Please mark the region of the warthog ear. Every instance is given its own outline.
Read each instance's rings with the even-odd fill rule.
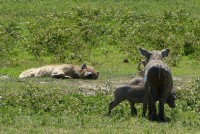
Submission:
[[[147,50],[143,48],[139,48],[139,50],[142,56],[144,56],[148,58],[151,56],[151,53],[147,51]]]
[[[167,57],[170,51],[170,49],[163,49],[161,52],[162,57]]]
[[[81,66],[81,69],[83,69],[87,68],[86,62],[85,64],[84,62]]]

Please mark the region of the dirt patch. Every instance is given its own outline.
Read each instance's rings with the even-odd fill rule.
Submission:
[[[94,95],[98,92],[109,93],[109,92],[113,92],[113,91],[116,87],[117,86],[125,84],[126,84],[132,79],[126,78],[114,78],[116,79],[111,79],[104,81],[95,81],[91,83],[90,81],[85,82],[83,83],[79,83],[80,85],[78,86],[79,90],[79,93],[85,95],[89,96],[90,95]],[[184,86],[182,81],[181,78],[175,77],[173,78],[174,84],[174,90],[179,90],[183,88],[183,86]]]
[[[117,78],[107,79],[89,80],[71,79],[64,80],[60,79],[42,78],[24,79],[17,79],[18,82],[20,82],[28,84],[33,84],[31,83],[38,85],[38,84],[42,86],[42,88],[47,89],[60,89],[68,93],[74,92],[82,94],[87,96],[96,95],[96,93],[103,93],[107,94],[108,93],[112,93],[115,88],[120,85],[126,84],[134,78],[135,77],[119,77]],[[174,88],[175,90],[179,90],[182,89],[185,84],[184,80],[178,77],[175,77],[173,78],[174,82]],[[3,75],[2,80],[4,80],[7,79],[7,77],[4,79],[4,77]]]

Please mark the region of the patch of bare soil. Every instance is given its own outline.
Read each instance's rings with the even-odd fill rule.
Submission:
[[[126,84],[134,78],[132,77],[120,77],[116,78],[100,80],[102,79],[93,80],[89,80],[73,79],[61,79],[43,78],[25,79],[18,81],[25,82],[29,82],[38,84],[45,87],[46,86],[47,86],[53,89],[56,88],[62,89],[68,92],[75,92],[88,96],[94,95],[97,93],[104,93],[106,94],[112,92],[116,87],[117,86],[121,85]],[[177,90],[182,89],[183,85],[184,87],[183,81],[181,78],[175,77],[173,78],[174,84],[174,89]]]
[[[95,95],[96,92],[102,92],[106,93],[111,92],[116,88],[114,87],[121,85],[126,84],[130,81],[132,80],[129,78],[113,78],[115,79],[111,79],[102,81],[87,81],[79,83],[80,85],[78,86],[79,90],[80,95],[81,94],[88,95],[86,96],[91,95]],[[175,77],[173,78],[174,84],[174,90],[178,90],[182,89],[183,85],[184,86],[181,78]]]

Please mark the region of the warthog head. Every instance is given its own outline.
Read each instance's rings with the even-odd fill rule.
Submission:
[[[138,70],[140,75],[143,76],[144,74],[144,69],[147,64],[150,60],[159,60],[163,61],[162,59],[163,57],[167,57],[169,53],[170,50],[168,49],[164,49],[160,52],[161,51],[156,51],[150,52],[142,48],[139,48],[140,52],[144,57],[145,55],[145,59],[139,62],[138,65]],[[143,64],[143,68],[142,66]]]
[[[171,108],[175,108],[176,105],[175,104],[176,97],[175,92],[172,91],[169,95],[166,102]]]
[[[95,70],[91,67],[87,66],[86,63],[83,63],[81,66],[81,73],[83,78],[86,79],[97,79],[99,75],[99,72],[95,72]]]
[[[164,58],[162,57],[167,57],[170,51],[170,49],[163,49],[162,51],[158,51],[154,50],[155,51],[150,52],[145,49],[141,48],[139,48],[140,53],[144,56],[146,57],[146,61],[145,59],[144,62],[145,66],[149,61],[154,60],[161,60]]]

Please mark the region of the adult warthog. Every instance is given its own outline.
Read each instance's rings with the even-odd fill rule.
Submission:
[[[173,82],[171,72],[169,68],[166,63],[162,60],[163,57],[167,57],[170,51],[169,49],[164,49],[161,51],[154,51],[150,52],[142,48],[139,48],[139,50],[142,56],[145,56],[146,58],[147,63],[144,69],[144,81],[145,95],[148,99],[148,104],[149,114],[150,120],[155,121],[157,118],[161,121],[165,121],[164,116],[164,105],[167,100],[168,97],[172,90],[173,86]],[[159,110],[158,115],[157,117],[156,106],[156,99],[160,100],[159,101]]]

